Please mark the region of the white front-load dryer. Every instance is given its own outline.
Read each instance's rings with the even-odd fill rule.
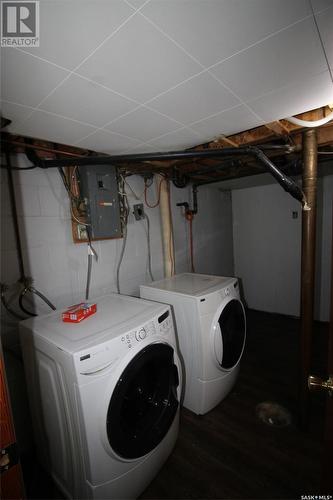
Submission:
[[[183,405],[197,414],[205,414],[223,400],[235,383],[239,371],[240,361],[244,349],[246,333],[246,320],[244,307],[240,299],[238,280],[234,278],[188,273],[182,273],[165,279],[140,286],[140,297],[172,305],[175,319],[180,355],[182,356],[185,369],[184,383],[185,387]]]
[[[177,353],[175,333],[170,307],[137,298],[112,294],[96,299],[97,312],[79,324],[61,322],[61,312],[57,311],[48,315],[27,320],[19,324],[38,455],[42,465],[47,469],[66,497],[71,498],[104,499],[135,498],[143,491],[159,470],[174,446],[178,432],[181,383],[181,367]]]

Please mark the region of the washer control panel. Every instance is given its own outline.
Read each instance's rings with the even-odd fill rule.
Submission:
[[[172,317],[169,308],[163,314],[151,321],[141,326],[136,330],[125,334],[120,337],[121,342],[125,345],[130,349],[135,346],[139,342],[141,342],[150,337],[154,335],[159,334],[165,336],[169,334],[173,327]]]
[[[130,350],[147,339],[157,335],[165,337],[169,336],[173,331],[173,321],[170,308],[168,308],[160,315],[155,317],[147,323],[142,324],[136,329],[95,346],[84,350],[79,353],[75,354],[75,362],[78,372],[86,378],[87,375],[93,375],[101,373],[106,369],[115,365],[126,351]]]

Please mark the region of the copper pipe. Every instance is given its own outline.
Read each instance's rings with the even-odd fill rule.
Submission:
[[[303,132],[303,165],[302,188],[307,204],[307,209],[303,209],[302,214],[302,242],[301,265],[301,329],[300,350],[301,356],[300,379],[300,422],[302,427],[305,428],[307,424],[309,397],[307,382],[310,372],[314,302],[315,268],[316,221],[317,176],[317,133],[315,129],[310,129]]]
[[[56,154],[61,154],[73,157],[82,158],[80,157],[84,157],[87,155],[72,153],[64,150],[48,148],[46,147],[33,144],[28,144],[24,142],[2,140],[1,142],[12,145],[21,147],[23,149],[27,149],[25,148],[43,151]]]

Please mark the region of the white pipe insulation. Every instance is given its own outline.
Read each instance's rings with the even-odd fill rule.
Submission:
[[[288,121],[294,124],[298,125],[302,127],[306,127],[311,128],[321,126],[327,123],[332,120],[333,120],[333,112],[321,119],[313,121],[304,120],[294,117],[284,118]]]
[[[159,186],[161,182],[160,197],[160,211],[162,235],[162,239],[164,260],[164,273],[166,278],[172,276],[175,272],[175,265],[174,248],[173,233],[171,213],[170,200],[169,192],[170,188],[169,181],[160,175],[156,175],[157,186]]]

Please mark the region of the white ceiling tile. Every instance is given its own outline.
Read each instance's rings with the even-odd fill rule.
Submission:
[[[29,55],[12,48],[1,48],[1,98],[10,101],[29,106],[36,106],[43,98],[67,76],[68,72],[35,58]]]
[[[301,82],[307,77],[327,70],[327,65],[313,18],[309,18],[249,49],[216,66],[212,72],[225,83],[239,96],[245,101],[256,98],[270,91],[291,83]]]
[[[61,0],[40,1],[40,47],[27,50],[38,56],[70,69],[74,68],[110,34],[134,12],[123,0],[100,0],[96,1],[86,0],[75,1]]]
[[[149,141],[149,144],[155,147],[155,151],[164,151],[171,150],[184,149],[195,146],[200,144],[200,140],[198,136],[194,132],[186,128],[184,128],[165,135],[159,138]]]
[[[122,154],[139,154],[144,153],[155,152],[156,150],[156,148],[154,146],[146,144],[141,144],[140,146],[136,146],[134,147],[128,148],[122,151]]]
[[[142,9],[142,13],[148,17],[201,62],[205,67],[216,63],[240,50],[245,48],[276,31],[281,29],[311,14],[311,10],[308,0],[209,0],[190,0],[155,1],[149,3]]]
[[[112,92],[96,84],[76,75],[72,75],[66,82],[57,88],[55,92],[42,104],[41,108],[45,110],[100,127],[127,112],[137,107],[135,103]]]
[[[127,0],[129,4],[133,6],[136,10],[137,9],[141,8],[144,4],[145,2],[146,4],[147,0]]]
[[[29,119],[15,129],[15,133],[42,139],[47,139],[52,141],[70,145],[77,141],[80,138],[92,132],[95,128],[64,118],[60,117],[41,111],[35,111]]]
[[[192,129],[199,133],[203,140],[212,139],[217,136],[222,134],[225,135],[229,135],[253,128],[263,124],[263,121],[261,120],[255,115],[244,105],[240,105],[230,110],[225,111],[207,119],[191,125]]]
[[[147,108],[140,108],[125,116],[117,120],[113,123],[105,127],[108,130],[135,138],[142,141],[147,141],[153,138],[180,128],[180,124]]]
[[[324,49],[332,72],[333,72],[333,5],[332,7],[316,15],[317,24],[324,45]]]
[[[184,124],[188,124],[239,104],[240,101],[220,84],[215,78],[208,73],[204,73],[180,85],[174,89],[157,98],[149,103],[149,107],[166,114],[171,117]]]
[[[6,131],[12,131],[18,124],[24,120],[33,112],[33,108],[31,108],[13,103],[5,102],[1,102],[1,112],[2,116],[11,120],[12,121],[11,125],[6,127]]]
[[[319,12],[325,9],[333,6],[333,0],[310,0],[313,8],[314,13]]]
[[[201,70],[200,66],[187,56],[140,15],[136,14],[114,37],[107,42],[90,58],[79,68],[79,73],[116,91],[142,103],[197,73]]]
[[[299,83],[279,89],[249,103],[249,105],[253,111],[263,118],[264,122],[268,122],[288,117],[323,106],[333,101],[333,84],[328,71],[307,79]]]
[[[127,138],[119,135],[113,134],[104,130],[99,130],[87,137],[81,140],[77,141],[76,145],[80,147],[91,149],[95,151],[104,153],[115,154],[120,153],[127,149],[141,145],[139,141],[131,138]]]

